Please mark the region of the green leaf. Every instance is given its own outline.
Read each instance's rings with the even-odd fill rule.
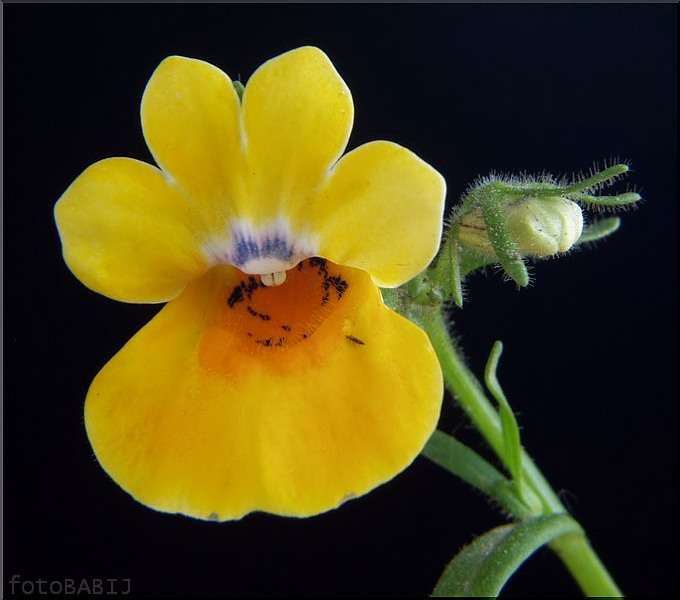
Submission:
[[[611,217],[592,222],[586,226],[577,242],[579,244],[593,242],[601,239],[617,231],[620,226],[621,220],[617,217]]]
[[[522,518],[530,514],[526,505],[518,495],[516,486],[487,461],[473,450],[449,435],[436,429],[422,451],[422,455],[484,493],[499,504],[507,513]]]
[[[571,533],[582,534],[583,530],[577,522],[566,514],[555,514],[547,516],[540,516],[514,524],[500,526],[479,537],[461,551],[447,566],[437,584],[432,595],[436,597],[497,597],[508,580],[528,557],[539,548],[557,537]]]
[[[517,486],[521,498],[523,495],[523,487],[521,449],[519,428],[513,412],[501,387],[496,374],[498,363],[503,347],[501,341],[495,341],[485,368],[485,382],[490,392],[498,403],[503,439],[503,452],[501,458],[508,469]]]

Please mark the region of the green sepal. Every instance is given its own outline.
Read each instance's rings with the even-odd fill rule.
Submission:
[[[597,241],[613,233],[619,229],[621,221],[619,217],[610,217],[592,222],[585,227],[576,245]]]
[[[502,200],[498,198],[488,198],[480,207],[487,229],[488,237],[496,254],[496,258],[508,276],[512,279],[521,287],[526,287],[529,283],[529,274],[515,243],[509,233],[502,208]]]
[[[518,523],[498,527],[477,538],[460,552],[447,566],[433,591],[432,596],[439,597],[481,597],[494,598],[498,596],[506,583],[528,557],[542,546],[560,536],[567,534],[583,534],[583,530],[577,522],[566,514],[554,514],[547,516],[539,516]]]
[[[456,240],[455,228],[452,228],[444,243],[434,266],[431,270],[432,274],[431,279],[443,291],[446,298],[451,298],[457,307],[462,308],[464,298],[462,282],[466,275],[478,269],[498,263],[497,257],[482,254],[469,249],[460,247]]]
[[[462,280],[460,269],[460,252],[454,236],[449,234],[446,238],[434,267],[434,279],[447,296],[452,298],[457,307],[462,308],[463,301]]]
[[[596,191],[602,187],[611,185],[630,170],[626,163],[620,163],[605,168],[599,171],[595,172],[589,177],[581,179],[569,185],[562,187],[562,195],[569,197],[574,193],[581,192]]]
[[[570,198],[576,202],[584,205],[590,208],[598,208],[598,207],[615,209],[630,206],[640,201],[642,197],[638,194],[633,192],[626,192],[618,195],[606,196],[595,196],[587,194],[579,194],[571,195]]]
[[[481,268],[492,265],[497,264],[497,260],[493,257],[487,256],[466,248],[461,248],[458,253],[460,269],[459,268],[461,280],[470,273]]]

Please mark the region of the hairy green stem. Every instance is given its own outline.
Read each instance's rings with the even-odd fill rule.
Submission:
[[[421,323],[428,335],[440,361],[446,384],[482,435],[496,453],[501,454],[503,439],[500,421],[497,411],[488,399],[476,377],[469,370],[453,344],[440,308],[435,306],[426,308],[419,316]],[[570,533],[554,539],[549,545],[558,555],[586,596],[612,596],[621,597],[622,593],[595,552],[584,534]],[[569,513],[530,457],[522,450],[522,464],[524,479],[540,500],[544,515]],[[521,519],[526,515],[516,514],[517,518]]]

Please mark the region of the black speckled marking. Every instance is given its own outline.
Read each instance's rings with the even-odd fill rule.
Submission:
[[[243,301],[244,296],[243,295],[243,291],[241,286],[236,286],[233,290],[227,301],[228,307],[233,308],[235,304],[239,303],[239,302]]]
[[[308,325],[314,322],[314,317],[309,321],[303,320],[304,325],[295,324],[291,325],[290,315],[276,313],[268,314],[257,310],[258,303],[256,297],[259,293],[268,294],[275,293],[274,288],[263,285],[255,276],[247,276],[234,287],[226,299],[226,304],[230,309],[245,308],[245,314],[259,321],[272,323],[273,329],[265,329],[265,337],[259,338],[251,332],[246,332],[246,336],[259,346],[265,348],[283,347],[290,343],[295,343],[308,339],[315,331],[317,325]],[[295,270],[300,271],[311,269],[318,278],[318,306],[323,309],[333,300],[340,301],[350,285],[339,275],[330,275],[326,259],[314,257],[297,263]],[[281,239],[275,238],[269,245],[265,245],[267,251],[276,252],[282,251]],[[358,345],[365,345],[364,341],[347,334],[346,339]]]

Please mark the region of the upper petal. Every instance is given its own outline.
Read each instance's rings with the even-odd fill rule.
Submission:
[[[219,230],[243,191],[243,157],[240,124],[240,103],[232,82],[226,74],[216,67],[203,61],[177,56],[171,56],[162,61],[149,80],[142,99],[141,112],[143,131],[148,145],[158,165],[183,187],[195,201],[202,203],[204,211],[214,213],[215,229]]]
[[[159,170],[145,163],[127,158],[111,158],[96,163],[84,171],[63,194],[55,206],[55,217],[62,244],[65,261],[74,274],[87,286],[97,292],[118,300],[130,302],[163,302],[175,297],[189,281],[204,272],[208,262],[200,250],[199,233],[201,229],[196,213],[181,192],[164,178]]]
[[[395,476],[416,457],[437,423],[442,397],[442,377],[437,359],[424,332],[383,305],[375,285],[363,271],[327,266],[321,262],[305,261],[279,288],[265,288],[230,267],[217,267],[193,283],[154,318],[101,370],[89,390],[85,412],[87,431],[98,459],[113,479],[138,500],[158,510],[217,520],[236,519],[251,511],[262,510],[283,515],[306,516],[334,508],[348,498],[360,495]],[[323,284],[329,283],[331,309],[326,315]],[[281,337],[260,339],[269,331]]]
[[[313,211],[313,229],[320,239],[319,254],[337,263],[349,265],[368,271],[379,286],[395,288],[425,269],[437,252],[440,242],[446,191],[445,180],[436,170],[405,148],[391,142],[375,141],[364,145],[348,153],[336,165],[326,185],[320,192]]]
[[[294,226],[299,225],[296,218],[303,222],[309,204],[332,164],[340,157],[348,142],[353,120],[353,105],[350,92],[327,56],[316,47],[302,47],[279,56],[265,63],[252,75],[246,86],[243,99],[243,120],[247,146],[248,176],[248,202],[242,207],[241,214],[259,221],[270,220],[282,215],[292,216]]]

